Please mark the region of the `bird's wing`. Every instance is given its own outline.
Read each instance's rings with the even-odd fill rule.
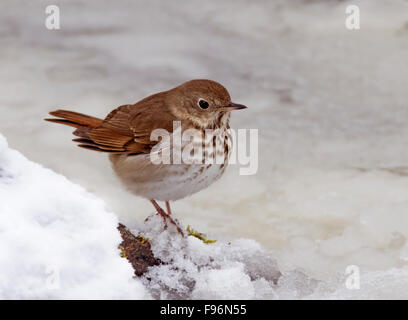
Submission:
[[[162,128],[172,133],[172,121],[175,120],[173,116],[167,112],[164,103],[164,99],[158,94],[149,97],[133,105],[124,105],[119,107],[114,110],[103,120],[102,124],[87,131],[85,136],[80,129],[73,133],[81,137],[80,139],[75,139],[75,141],[80,143],[79,146],[85,148],[104,152],[136,154],[148,154],[152,148],[158,141],[151,141],[151,132],[155,129]]]

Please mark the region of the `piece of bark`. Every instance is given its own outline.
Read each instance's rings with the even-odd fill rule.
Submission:
[[[149,241],[140,236],[136,236],[127,229],[125,225],[119,223],[117,228],[119,231],[123,240],[119,246],[127,259],[131,264],[135,271],[135,275],[139,277],[143,275],[148,269],[148,267],[158,265],[162,262],[159,259],[155,258],[150,245]]]

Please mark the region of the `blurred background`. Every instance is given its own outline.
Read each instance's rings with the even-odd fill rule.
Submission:
[[[301,268],[314,277],[322,279],[344,272],[346,265],[355,264],[366,270],[387,270],[408,264],[408,89],[408,2],[403,0],[338,1],[310,0],[159,1],[155,0],[121,1],[81,0],[59,1],[8,1],[0,2],[0,133],[6,137],[10,145],[30,159],[64,175],[106,201],[107,207],[119,216],[120,221],[132,228],[154,211],[150,203],[127,192],[112,174],[107,156],[78,148],[72,141],[71,129],[43,122],[48,112],[58,108],[64,108],[103,118],[117,106],[135,102],[155,92],[166,90],[193,78],[208,78],[222,83],[229,91],[234,101],[247,105],[248,110],[232,114],[232,127],[237,128],[255,128],[259,130],[259,170],[255,176],[239,176],[237,166],[231,166],[222,179],[208,189],[173,204],[173,211],[181,222],[209,235],[210,239],[252,238],[259,242],[277,258],[282,271]],[[350,3],[360,6],[361,29],[352,31],[345,28],[345,9]],[[45,8],[51,3],[60,7],[61,30],[47,30]]]

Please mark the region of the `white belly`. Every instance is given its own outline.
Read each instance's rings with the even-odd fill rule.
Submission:
[[[111,155],[112,166],[119,178],[129,191],[144,198],[165,201],[172,201],[180,199],[195,193],[207,187],[221,177],[225,170],[227,164],[211,164],[205,165],[193,164],[189,165],[185,164],[164,164],[156,165],[151,162],[149,156],[140,155],[136,156],[116,155]]]
[[[178,200],[195,193],[207,187],[220,178],[226,168],[231,149],[232,140],[230,134],[224,135],[224,133],[214,136],[217,141],[214,147],[212,138],[205,142],[207,145],[206,152],[213,158],[216,154],[219,159],[223,159],[219,165],[215,160],[210,164],[201,164],[202,158],[197,162],[190,164],[183,163],[181,164],[155,164],[152,162],[149,154],[129,156],[125,154],[110,155],[112,166],[115,172],[122,182],[131,192],[135,194],[151,200],[170,201]],[[199,138],[195,143],[201,146],[203,141]],[[159,148],[165,148],[169,146],[164,145]],[[182,145],[183,151],[186,145]],[[209,148],[210,144],[214,148]],[[204,152],[200,155],[204,156]]]

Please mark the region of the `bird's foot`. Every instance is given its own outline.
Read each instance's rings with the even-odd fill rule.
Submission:
[[[184,234],[178,223],[175,222],[168,213],[167,213],[159,206],[155,200],[150,200],[159,215],[163,218],[165,226],[165,229],[167,229],[167,221],[169,221],[174,225],[181,236],[184,237]],[[171,212],[168,205],[168,202],[166,202],[166,204],[168,207],[169,213]]]
[[[157,214],[159,214],[163,219],[165,225],[165,229],[167,229],[168,225],[167,224],[168,221],[173,224],[176,228],[179,234],[183,237],[184,237],[184,234],[182,230],[176,221],[173,220],[171,216],[167,214],[164,210],[160,208],[156,208],[157,210]]]

